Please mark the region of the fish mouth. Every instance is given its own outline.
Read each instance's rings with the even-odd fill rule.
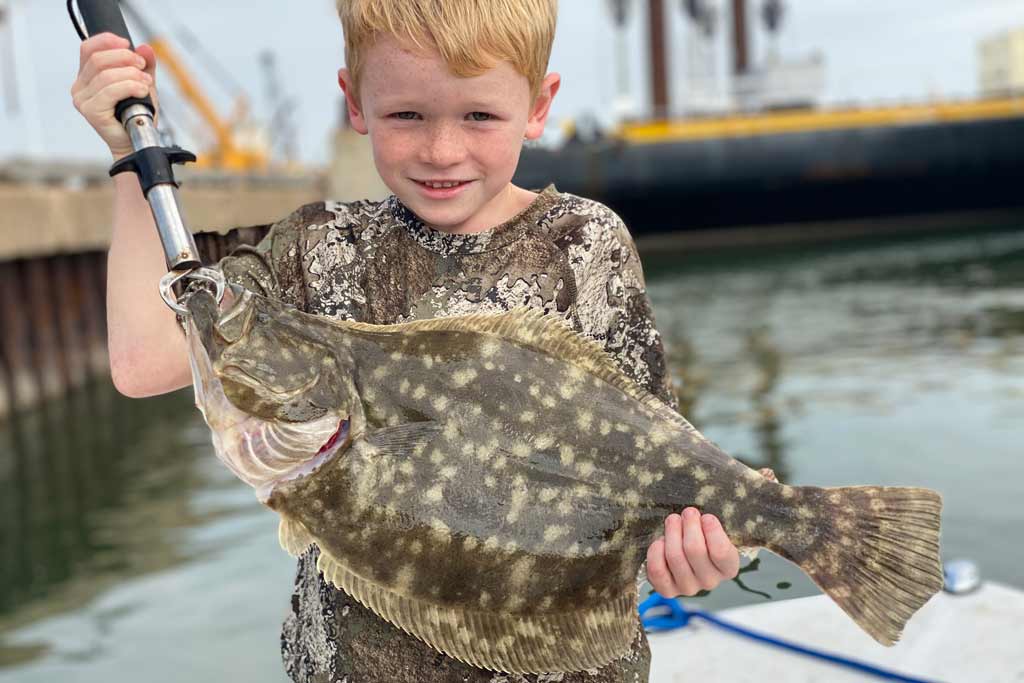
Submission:
[[[255,489],[258,498],[265,503],[274,487],[283,481],[309,475],[348,446],[351,440],[351,415],[347,413],[327,412],[312,419],[299,422],[287,422],[246,412],[231,402],[204,346],[193,318],[189,318],[186,329],[196,404],[210,428],[214,452],[218,459],[241,480]],[[254,383],[249,375],[234,365],[230,380],[240,382],[251,389]],[[291,395],[304,388],[284,392]]]

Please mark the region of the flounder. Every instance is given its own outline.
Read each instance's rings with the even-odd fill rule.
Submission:
[[[906,622],[943,584],[938,555],[941,497],[928,489],[867,486],[824,488],[775,483],[726,454],[673,410],[627,377],[599,345],[574,333],[561,319],[526,309],[378,326],[310,315],[248,291],[235,288],[235,299],[223,313],[204,289],[187,298],[187,330],[198,405],[212,431],[216,454],[280,516],[280,543],[295,556],[316,544],[323,576],[388,621],[448,655],[478,667],[518,674],[595,669],[625,654],[635,633],[637,600],[635,578],[649,544],[659,535],[665,516],[688,505],[716,515],[735,546],[765,548],[797,564],[870,635],[885,646],[896,642]]]

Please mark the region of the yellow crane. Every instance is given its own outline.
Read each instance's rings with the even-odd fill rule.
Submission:
[[[237,132],[238,125],[246,119],[249,109],[247,100],[243,94],[238,97],[235,107],[235,115],[230,121],[222,117],[171,47],[170,42],[150,30],[149,24],[135,7],[122,0],[122,7],[127,15],[141,30],[145,40],[153,49],[160,64],[166,68],[173,78],[181,95],[199,115],[212,134],[213,147],[198,153],[197,167],[247,172],[267,170],[269,163],[269,153],[266,144],[245,144],[240,141]]]

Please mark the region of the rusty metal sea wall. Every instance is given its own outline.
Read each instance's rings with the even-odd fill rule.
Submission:
[[[6,182],[0,173],[0,419],[74,390],[109,372],[106,339],[105,289],[106,255],[111,219],[112,193],[109,181],[91,177],[72,186],[41,182]],[[205,262],[215,262],[241,243],[254,244],[265,235],[270,223],[301,205],[324,197],[321,177],[281,181],[223,179],[213,182],[197,180],[182,197],[190,224],[218,230],[196,234],[197,244]],[[224,231],[227,226],[256,225]]]

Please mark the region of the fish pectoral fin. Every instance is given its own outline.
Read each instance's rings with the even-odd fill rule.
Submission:
[[[425,421],[405,424],[393,427],[387,427],[376,430],[367,434],[364,439],[367,443],[375,448],[380,455],[401,457],[406,458],[415,453],[417,448],[423,449],[436,438],[442,431],[441,425],[434,421]]]
[[[302,523],[281,513],[279,525],[279,540],[281,547],[294,557],[299,557],[305,553],[314,542],[314,538]]]

